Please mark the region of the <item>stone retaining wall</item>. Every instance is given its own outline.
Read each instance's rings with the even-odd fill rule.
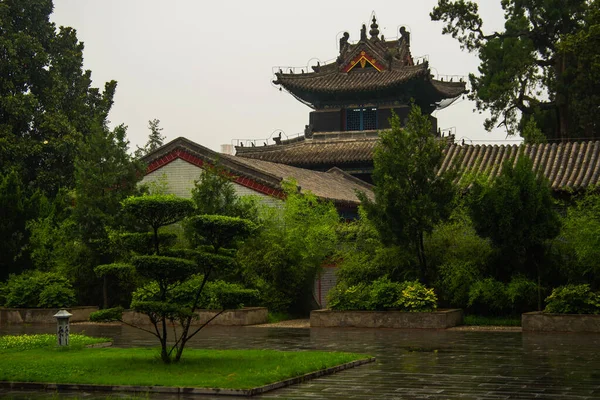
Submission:
[[[522,330],[532,332],[591,332],[600,333],[600,315],[576,314],[555,314],[540,312],[531,312],[522,314]]]
[[[412,312],[390,311],[336,311],[335,310],[316,310],[311,312],[310,319],[310,327],[349,327],[372,328],[395,328],[418,329],[444,329],[462,324],[463,320],[463,313],[461,309],[456,309],[440,310],[432,312]]]
[[[49,309],[43,308],[0,308],[0,324],[42,323],[56,323],[54,316],[60,309],[56,308]],[[70,322],[78,322],[87,321],[91,312],[98,311],[98,307],[94,306],[80,306],[78,307],[63,308],[74,315],[70,318]]]
[[[268,310],[264,307],[250,307],[246,308],[226,311],[209,323],[212,325],[241,326],[261,324],[266,323],[268,319]],[[145,314],[138,313],[131,311],[125,311],[123,314],[123,321],[135,325],[141,325],[150,324],[150,321]],[[192,322],[192,325],[200,325],[204,323],[214,316],[219,311],[211,310],[200,310],[196,312],[199,316],[199,319]]]

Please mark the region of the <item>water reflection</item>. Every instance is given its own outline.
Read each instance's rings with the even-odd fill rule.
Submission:
[[[462,398],[557,398],[600,398],[600,357],[597,350],[600,343],[600,335],[588,334],[523,334],[516,332],[410,331],[390,329],[294,329],[214,326],[206,328],[190,341],[190,347],[215,348],[265,348],[283,350],[335,350],[368,353],[378,358],[377,362],[317,380],[268,393],[259,398],[279,397],[284,398],[415,398],[419,397],[446,398],[458,396]],[[157,342],[152,335],[126,326],[74,324],[71,331],[113,338],[115,347],[156,346]],[[14,325],[0,327],[0,334],[54,333],[54,325]],[[25,399],[39,399],[58,398],[50,393],[12,393],[0,392],[2,398]],[[68,394],[60,393],[60,398],[105,399],[105,395],[85,393]],[[142,395],[141,398],[162,399],[187,398],[162,395]],[[127,395],[111,394],[111,398],[132,398]]]

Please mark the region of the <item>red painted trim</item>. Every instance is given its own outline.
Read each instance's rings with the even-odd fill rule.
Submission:
[[[205,162],[201,159],[183,150],[174,150],[161,158],[156,160],[148,165],[145,175],[147,175],[163,167],[176,159],[181,159],[194,165],[204,169]],[[285,194],[283,191],[264,185],[246,177],[231,175],[234,182],[240,185],[251,189],[257,192],[280,199],[285,199]]]

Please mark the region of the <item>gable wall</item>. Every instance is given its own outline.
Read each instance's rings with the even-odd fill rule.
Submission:
[[[199,180],[203,172],[203,169],[180,158],[178,158],[145,175],[140,184],[147,184],[154,181],[159,181],[164,175],[168,184],[167,193],[174,194],[180,197],[191,198],[191,191],[194,187],[194,181]],[[234,183],[233,184],[235,191],[238,196],[245,196],[249,195],[258,196],[262,203],[273,205],[279,205],[281,200],[253,190],[247,187]]]

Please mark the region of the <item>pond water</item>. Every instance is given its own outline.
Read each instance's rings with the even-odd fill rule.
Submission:
[[[411,399],[415,398],[440,399],[600,399],[600,334],[549,334],[510,332],[439,331],[382,329],[328,329],[324,328],[296,329],[244,327],[215,327],[206,328],[190,342],[190,347],[215,348],[263,348],[285,350],[320,350],[361,352],[377,357],[377,362],[265,394],[257,398],[310,399]],[[71,331],[113,338],[115,346],[157,346],[153,335],[126,326],[74,324]],[[0,397],[18,400],[67,398],[104,399],[106,395],[91,393],[33,393],[0,391]],[[0,334],[53,333],[55,328],[51,325],[13,325],[0,327]],[[133,398],[166,399],[199,399],[218,398],[222,400],[232,397],[176,397],[164,395],[142,395]],[[111,394],[110,398],[132,398],[128,394],[119,395]]]

